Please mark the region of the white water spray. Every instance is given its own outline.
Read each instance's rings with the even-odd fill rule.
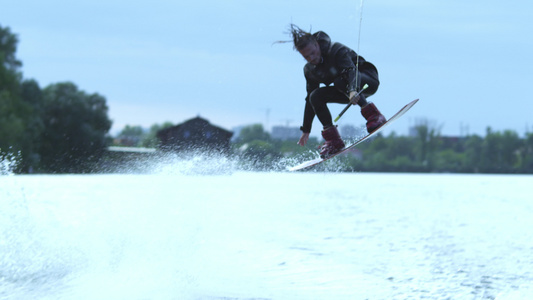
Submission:
[[[0,175],[13,175],[16,168],[20,159],[20,153],[15,154],[11,153],[3,154],[1,150],[3,149],[0,149]]]

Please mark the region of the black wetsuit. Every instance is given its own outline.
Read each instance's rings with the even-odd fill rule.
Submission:
[[[378,72],[376,68],[372,63],[368,62],[361,56],[357,57],[355,51],[339,43],[332,43],[328,35],[320,30],[313,34],[316,38],[321,49],[322,62],[317,65],[307,63],[304,68],[304,74],[306,79],[307,93],[302,131],[306,133],[310,133],[313,120],[316,115],[324,127],[333,125],[331,114],[326,103],[349,103],[349,93],[352,91],[359,91],[364,84],[368,84],[368,88],[364,91],[358,104],[362,106],[366,104],[366,97],[372,95],[377,91],[379,84]],[[358,62],[358,73],[356,77],[356,65]],[[320,84],[326,85],[320,88]]]

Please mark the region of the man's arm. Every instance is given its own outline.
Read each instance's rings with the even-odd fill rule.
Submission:
[[[311,93],[319,87],[319,83],[311,79],[308,73],[304,67],[304,73],[306,80],[306,87],[307,95],[305,99],[305,106],[304,110],[303,125],[299,128],[305,133],[310,133],[313,121],[315,116],[315,112],[310,102],[310,97]]]
[[[335,57],[335,62],[337,70],[340,70],[341,74],[334,82],[335,87],[347,95],[348,95],[352,92],[356,91],[357,87],[356,74],[356,67],[354,61],[355,52],[343,45],[337,50]],[[363,62],[363,60],[360,61]]]

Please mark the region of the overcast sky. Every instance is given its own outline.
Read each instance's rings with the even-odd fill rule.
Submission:
[[[484,135],[488,126],[495,130],[514,130],[522,136],[527,130],[533,132],[533,103],[531,93],[533,58],[533,1],[457,0],[444,1],[428,0],[366,0],[363,4],[361,29],[361,1],[285,0],[206,0],[188,1],[176,0],[154,1],[98,0],[60,1],[56,0],[2,1],[0,8],[0,25],[11,29],[19,38],[17,56],[23,63],[24,78],[37,80],[42,88],[52,83],[72,81],[82,90],[103,95],[108,101],[114,134],[128,124],[146,126],[167,121],[179,123],[199,115],[226,129],[259,122],[269,128],[274,125],[301,126],[305,94],[304,59],[287,44],[271,44],[279,40],[288,40],[287,27],[292,22],[305,29],[324,30],[332,39],[351,47],[379,68],[381,88],[371,99],[388,118],[412,99],[421,98],[412,111],[387,130],[406,135],[409,127],[421,120],[427,120],[440,127],[443,135],[477,134]],[[362,126],[365,121],[354,106],[338,123]],[[343,109],[343,105],[330,104],[334,116]],[[318,135],[321,126],[315,118],[312,133]]]

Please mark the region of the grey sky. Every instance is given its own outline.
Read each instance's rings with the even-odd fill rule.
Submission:
[[[444,135],[457,135],[466,131],[484,135],[487,125],[496,130],[512,129],[522,135],[526,130],[533,131],[533,106],[528,88],[533,78],[531,74],[533,46],[530,30],[533,26],[533,2],[524,0],[512,1],[476,1],[388,0],[364,1],[360,45],[358,39],[361,1],[306,1],[276,0],[254,1],[248,0],[150,1],[98,0],[58,1],[19,0],[2,2],[0,13],[0,25],[10,27],[20,40],[17,56],[24,64],[22,70],[24,77],[36,79],[42,87],[51,83],[71,81],[87,92],[97,92],[107,98],[115,133],[127,124],[148,127],[153,124],[168,121],[175,123],[200,115],[215,124],[227,128],[254,123],[301,126],[305,93],[305,83],[302,70],[305,60],[287,44],[271,44],[276,41],[290,39],[286,32],[287,26],[292,22],[305,29],[324,30],[331,38],[351,47],[377,66],[380,73],[381,85],[377,94],[370,98],[387,117],[415,98],[422,99],[411,112],[389,129],[403,135],[417,120],[427,119],[441,126]],[[355,106],[338,123],[362,126],[364,121]],[[344,106],[334,104],[329,107],[335,116]],[[319,133],[320,125],[315,119],[313,134]]]

